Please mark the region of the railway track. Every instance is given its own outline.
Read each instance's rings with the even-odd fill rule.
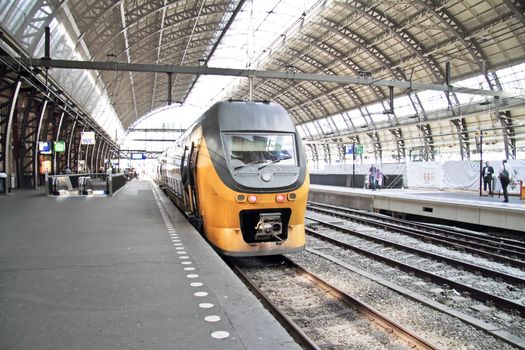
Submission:
[[[448,247],[457,250],[473,254],[514,267],[521,269],[525,269],[525,243],[520,241],[499,237],[484,236],[471,234],[467,234],[463,232],[445,228],[393,218],[384,215],[318,203],[308,202],[308,210],[383,229],[404,234],[424,241]]]
[[[459,260],[426,251],[386,239],[349,229],[343,226],[306,216],[310,221],[316,223],[315,229],[310,228],[306,229],[307,234],[311,235],[335,245],[360,254],[418,277],[455,290],[468,295],[485,303],[489,303],[499,308],[519,313],[521,316],[525,316],[525,310],[523,290],[525,280],[521,277],[506,274]],[[485,291],[490,283],[490,292]]]
[[[313,273],[284,257],[280,256],[278,258],[250,259],[230,259],[234,269],[265,302],[295,336],[302,345],[310,349],[345,349],[352,348],[375,349],[395,348],[402,349],[437,349],[436,346],[353,297],[345,293]]]

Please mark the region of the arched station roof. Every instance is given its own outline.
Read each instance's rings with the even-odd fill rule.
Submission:
[[[481,96],[381,87],[374,85],[344,85],[328,82],[256,79],[253,88],[254,99],[273,99],[289,110],[307,142],[313,159],[330,161],[334,157],[340,157],[346,143],[362,143],[378,157],[404,158],[408,149],[417,149],[431,159],[434,147],[441,145],[457,149],[462,156],[469,157],[475,130],[486,130],[486,139],[512,156],[524,141],[525,130],[519,123],[525,118],[523,73],[525,60],[525,6],[521,0],[336,0],[310,1],[274,0],[263,19],[269,22],[285,8],[295,12],[286,25],[271,29],[274,38],[250,60],[250,69],[369,77],[380,80],[408,81],[443,84],[449,73],[451,83],[474,88],[505,90],[517,81],[514,98],[493,99]],[[207,65],[243,13],[251,12],[258,0],[39,0],[23,2],[5,0],[0,2],[4,10],[0,17],[2,31],[29,57],[42,57],[44,53],[44,26],[51,26],[51,57],[63,59],[190,66]],[[51,69],[51,76],[111,135],[136,124],[141,118],[172,101],[184,103],[196,85],[197,75],[173,75],[171,99],[167,96],[168,74]],[[228,97],[247,98],[250,92],[247,78],[229,90]],[[270,31],[247,25],[254,41]],[[394,105],[389,99],[392,93]]]

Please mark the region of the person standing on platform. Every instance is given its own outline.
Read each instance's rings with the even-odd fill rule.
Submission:
[[[71,174],[71,170],[70,170],[69,166],[66,166],[64,170],[64,174],[68,174],[67,175]]]
[[[484,166],[482,170],[483,178],[483,185],[484,191],[487,191],[487,184],[488,186],[488,191],[490,196],[493,196],[492,175],[493,177],[494,171],[493,167],[490,166],[488,161],[486,161]]]
[[[375,191],[376,187],[376,183],[377,169],[375,166],[376,165],[372,165],[369,170],[369,188]]]
[[[500,180],[503,192],[504,198],[503,202],[508,204],[508,193],[507,188],[510,182],[510,177],[509,172],[506,167],[507,160],[503,160],[502,163],[502,167],[498,176]]]
[[[383,182],[386,176],[385,176],[379,168],[376,168],[376,187],[377,189],[381,189],[383,185]]]

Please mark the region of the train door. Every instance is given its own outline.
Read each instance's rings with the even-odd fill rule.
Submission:
[[[188,165],[188,158],[189,160],[188,153],[189,147],[185,145],[180,167],[181,178],[182,186],[182,191],[181,195],[184,206],[186,212],[190,211],[191,206],[189,193],[188,189],[189,185],[188,174],[189,170]]]
[[[188,157],[189,162],[188,166],[189,182],[189,191],[190,201],[192,205],[192,215],[190,218],[192,222],[197,228],[200,232],[202,227],[202,219],[200,214],[198,197],[197,180],[196,182],[197,174],[198,146],[192,141],[190,153]]]

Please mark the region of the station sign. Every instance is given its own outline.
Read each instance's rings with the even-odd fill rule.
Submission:
[[[51,142],[47,141],[42,141],[44,142],[38,142],[38,149],[41,154],[50,154],[52,153],[51,146]]]
[[[147,158],[145,153],[131,153],[131,159],[134,160],[143,160]]]
[[[62,153],[65,152],[65,141],[55,141],[54,144],[54,151],[58,153]]]
[[[84,131],[82,132],[81,133],[81,145],[94,145],[95,143],[95,133],[92,131]]]
[[[364,148],[363,145],[345,145],[345,154],[352,155],[350,154],[362,155],[363,153]]]

